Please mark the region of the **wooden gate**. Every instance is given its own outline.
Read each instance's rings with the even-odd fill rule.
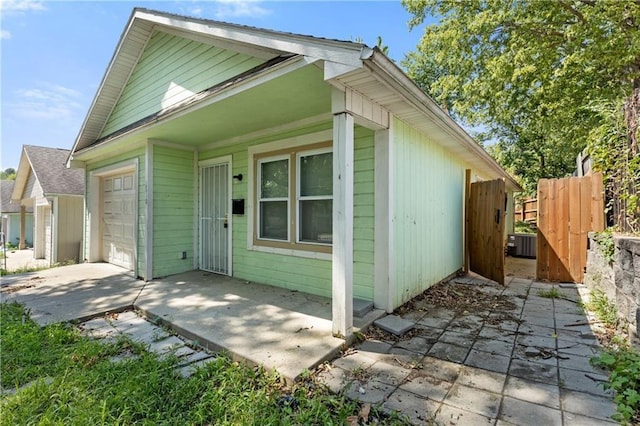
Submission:
[[[506,201],[505,184],[503,180],[492,180],[494,181],[475,182],[470,185],[467,214],[467,240],[469,260],[469,269],[504,286],[504,228]]]
[[[589,176],[554,179],[541,179],[538,185],[537,279],[558,282],[582,282],[586,264],[587,244],[587,234],[591,231],[600,231],[604,229],[604,212],[603,181],[600,172]]]

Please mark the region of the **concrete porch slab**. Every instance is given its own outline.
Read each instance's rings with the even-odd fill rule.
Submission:
[[[147,283],[134,305],[150,319],[160,321],[181,335],[212,351],[224,350],[234,358],[276,370],[288,380],[295,380],[302,372],[336,356],[346,341],[332,336],[331,309],[331,299],[265,285],[248,282],[200,271],[191,271]],[[384,312],[375,309],[363,318],[356,318],[354,326],[358,329],[366,326]]]
[[[41,325],[55,322],[79,320],[84,321],[112,312],[137,309],[150,319],[157,320],[186,338],[214,351],[225,350],[233,358],[276,370],[288,380],[293,381],[306,369],[312,369],[320,363],[335,357],[346,341],[332,336],[331,299],[260,284],[247,282],[201,271],[193,271],[145,283],[132,277],[130,272],[110,264],[98,263],[87,263],[44,270],[32,273],[3,277],[0,289],[0,301],[18,301],[31,310],[32,318]],[[354,318],[355,331],[361,330],[383,315],[384,311],[374,309],[361,318]]]

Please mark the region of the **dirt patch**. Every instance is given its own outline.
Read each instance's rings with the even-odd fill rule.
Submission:
[[[531,279],[535,279],[536,275],[536,259],[519,258],[508,256],[505,259],[505,272],[506,276],[511,276],[520,278]]]
[[[463,313],[475,313],[485,311],[494,311],[507,312],[516,309],[516,305],[509,296],[499,295],[481,291],[473,285],[463,284],[452,282],[446,283],[439,283],[433,286],[401,307],[396,310],[400,315],[417,309],[416,305],[420,304],[429,303],[438,307],[450,309],[458,314]]]
[[[16,285],[5,287],[1,289],[0,288],[0,292],[8,294],[14,293],[25,289],[32,288],[36,286],[35,284],[26,284],[22,285]]]
[[[424,307],[429,305],[454,311],[456,316],[475,315],[481,316],[487,324],[498,325],[505,321],[514,321],[520,323],[520,319],[511,313],[518,307],[509,296],[494,294],[480,290],[479,286],[471,284],[460,284],[454,281],[442,282],[433,286],[395,310],[394,314],[402,316],[418,311],[429,311]],[[372,325],[365,332],[363,337],[369,340],[377,340],[389,342],[396,342],[409,340],[415,337],[420,337],[423,331],[418,326],[399,337]]]

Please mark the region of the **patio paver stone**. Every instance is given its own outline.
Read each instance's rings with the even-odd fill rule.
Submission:
[[[375,325],[384,330],[398,336],[401,336],[405,333],[413,328],[415,324],[414,322],[407,320],[395,315],[388,315],[373,322]]]

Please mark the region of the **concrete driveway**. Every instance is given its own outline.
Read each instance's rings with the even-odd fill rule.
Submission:
[[[2,301],[15,301],[29,307],[32,319],[42,325],[57,322],[88,319],[109,312],[119,312],[127,309],[131,309],[144,286],[144,282],[133,278],[130,272],[112,265],[103,263],[87,263],[53,268],[39,271],[2,277],[0,288],[0,297]]]
[[[6,250],[6,259],[0,259],[0,267],[10,272],[13,272],[19,270],[24,270],[28,268],[45,268],[49,266],[49,261],[42,259],[35,259],[33,249],[25,249],[21,250]]]

